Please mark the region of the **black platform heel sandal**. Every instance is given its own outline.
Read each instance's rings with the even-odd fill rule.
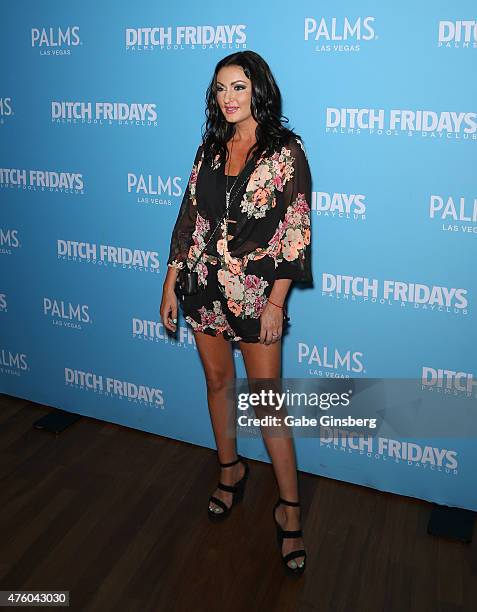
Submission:
[[[230,467],[240,462],[244,463],[245,469],[243,477],[233,485],[227,485],[220,482],[218,483],[217,488],[233,494],[231,507],[229,507],[220,499],[213,495],[209,497],[209,502],[208,513],[209,519],[213,522],[218,522],[223,520],[228,517],[233,506],[241,501],[242,501],[246,483],[249,473],[249,467],[246,461],[240,455],[235,461],[228,463],[219,463],[220,467]],[[210,509],[210,502],[214,503],[218,506],[222,508],[222,511],[215,511]]]
[[[303,534],[301,529],[292,531],[282,529],[276,518],[276,510],[280,504],[297,507],[301,506],[299,502],[292,502],[279,498],[273,509],[273,516],[276,527],[277,540],[283,565],[288,575],[298,576],[304,573],[306,565],[306,551],[303,549],[293,551],[283,556],[282,553],[282,546],[284,538],[302,538]],[[304,557],[302,566],[297,565],[297,567],[293,568],[288,565],[288,562],[299,557]]]

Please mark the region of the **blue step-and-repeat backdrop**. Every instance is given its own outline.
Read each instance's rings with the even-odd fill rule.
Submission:
[[[185,1],[171,4],[151,0],[68,3],[27,1],[4,3],[0,25],[2,68],[0,75],[0,392],[211,448],[215,447],[207,406],[204,376],[191,330],[181,318],[177,340],[168,336],[160,322],[159,308],[171,234],[204,124],[204,94],[217,60],[237,50],[253,49],[267,59],[281,88],[288,124],[303,136],[313,176],[312,224],[314,289],[293,289],[289,305],[292,324],[284,343],[283,375],[288,378],[385,377],[421,380],[432,389],[463,396],[475,406],[477,391],[477,267],[477,16],[471,0],[389,4],[370,1],[241,2],[237,4]],[[298,468],[309,472],[453,506],[477,510],[475,482],[476,446],[472,437],[422,438],[411,442],[373,438],[358,446],[332,433],[326,438],[296,438]],[[261,438],[239,438],[239,451],[252,458],[270,461]],[[241,354],[236,350],[237,376],[245,376]]]

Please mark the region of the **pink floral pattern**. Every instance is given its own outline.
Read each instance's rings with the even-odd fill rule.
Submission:
[[[259,248],[247,255],[249,260],[255,260],[260,259],[265,256],[269,256],[273,258],[275,263],[275,268],[283,261],[293,261],[300,257],[304,257],[305,248],[310,244],[311,233],[310,230],[310,208],[303,193],[298,193],[297,197],[287,208],[284,220],[280,222],[266,249]]]
[[[202,154],[197,164],[193,165],[191,173],[189,180],[189,187],[190,197],[192,205],[197,206],[196,195],[196,189],[197,181],[200,170],[203,161],[204,155],[203,151]]]
[[[293,164],[294,159],[289,149],[282,147],[281,152],[277,152],[270,156],[263,159],[262,163],[259,163],[250,177],[240,206],[243,213],[247,214],[248,218],[254,217],[256,219],[264,217],[267,211],[276,206],[275,190],[282,191],[285,185],[293,176],[294,169]]]
[[[208,309],[203,306],[197,310],[201,319],[200,323],[196,321],[191,317],[187,315],[184,319],[191,325],[194,330],[205,332],[206,328],[213,330],[215,334],[225,333],[231,337],[235,341],[241,340],[241,337],[236,335],[236,334],[228,322],[225,313],[223,312],[221,302],[218,300],[213,300],[213,310]]]
[[[309,216],[310,208],[303,194],[299,193],[295,201],[287,207],[287,209],[284,220],[280,222],[275,234],[269,242],[271,249],[271,253],[275,261],[275,268],[282,260],[293,261],[304,254],[305,247],[310,244],[310,220]]]
[[[261,314],[266,304],[267,299],[264,292],[269,283],[261,277],[251,274],[246,274],[242,272],[238,274],[234,274],[227,270],[222,268],[218,272],[219,287],[227,300],[227,305],[230,310],[236,317],[245,318],[258,318]]]
[[[217,241],[217,250],[221,258],[221,267],[218,271],[217,276],[220,289],[227,300],[227,306],[234,315],[243,319],[247,317],[258,318],[261,314],[266,303],[265,289],[269,286],[268,282],[261,277],[251,274],[246,274],[245,270],[248,260],[247,255],[243,258],[233,257],[228,250],[226,237],[227,225],[225,221],[221,224],[222,238]]]
[[[197,211],[195,228],[192,236],[193,244],[190,246],[187,258],[187,265],[191,269],[206,243],[205,236],[210,230],[210,221],[202,217]],[[204,252],[201,256],[194,269],[197,271],[199,285],[207,286],[207,282],[208,270],[206,262],[216,265],[218,259]]]
[[[184,267],[184,262],[175,259],[168,263],[169,268],[170,267],[172,267],[177,269],[180,270]]]

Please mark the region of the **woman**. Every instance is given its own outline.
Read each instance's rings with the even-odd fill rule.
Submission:
[[[230,340],[238,342],[243,356],[248,379],[278,379],[281,375],[281,338],[286,321],[285,300],[293,280],[311,282],[310,219],[311,176],[301,140],[282,124],[281,95],[268,65],[257,53],[245,51],[227,56],[218,63],[207,91],[206,132],[196,154],[190,178],[173,231],[160,311],[164,326],[172,332],[176,331],[178,304],[175,290],[178,271],[190,269],[197,259],[198,293],[182,297],[181,303],[186,320],[192,327],[206,377],[208,402],[221,469],[219,485],[209,500],[209,518],[222,520],[242,497],[249,470],[246,460],[237,456],[236,439],[227,436],[226,391],[235,374]],[[300,528],[300,509],[293,438],[268,436],[262,430],[281,494],[273,510],[283,562],[288,573],[299,574],[304,572],[306,555]],[[222,219],[228,205],[228,215]]]

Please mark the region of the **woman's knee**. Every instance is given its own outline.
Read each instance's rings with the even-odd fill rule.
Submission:
[[[227,389],[233,380],[234,375],[232,371],[227,368],[214,368],[214,369],[207,371],[205,376],[206,380],[207,388],[208,393],[217,393],[222,392]]]
[[[203,365],[208,393],[216,393],[222,391],[227,388],[230,380],[234,378],[234,365],[232,352],[230,342],[226,341],[221,335],[215,336],[208,335],[197,331],[195,335],[197,345]]]

